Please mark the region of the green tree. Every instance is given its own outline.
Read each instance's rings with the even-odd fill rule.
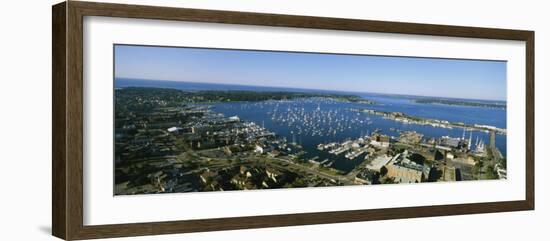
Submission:
[[[482,160],[478,160],[475,164],[473,169],[473,173],[477,173],[478,177],[478,179],[481,179],[482,169],[483,171],[484,164]]]
[[[498,179],[498,173],[496,171],[493,166],[488,166],[486,169],[485,175],[486,179]]]
[[[387,175],[388,171],[386,167],[384,166],[383,165],[380,169],[380,175],[383,176]]]

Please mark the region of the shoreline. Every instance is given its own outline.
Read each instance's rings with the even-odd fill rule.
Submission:
[[[450,129],[455,128],[466,128],[469,130],[475,130],[487,133],[494,132],[499,135],[507,135],[507,130],[503,128],[500,128],[488,125],[473,124],[473,125],[457,122],[451,122],[444,120],[426,118],[411,116],[405,114],[401,112],[394,112],[380,111],[369,109],[364,109],[350,108],[349,110],[353,112],[359,112],[377,115],[392,120],[409,124],[425,125],[429,125],[435,127]]]

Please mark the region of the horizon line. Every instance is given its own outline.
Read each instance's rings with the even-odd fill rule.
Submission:
[[[115,80],[119,78],[124,79],[128,79],[150,81],[155,81],[178,82],[182,83],[205,84],[216,84],[236,86],[260,87],[271,88],[285,88],[303,90],[329,91],[338,92],[342,92],[359,93],[368,94],[391,95],[407,96],[424,97],[449,98],[452,99],[477,100],[490,101],[494,101],[507,102],[507,99],[502,100],[492,99],[486,99],[464,98],[457,97],[437,96],[420,95],[412,94],[386,93],[381,92],[363,91],[339,90],[315,89],[304,88],[283,86],[275,86],[253,85],[249,85],[229,83],[204,82],[187,81],[179,80],[152,79],[130,77],[114,76]]]

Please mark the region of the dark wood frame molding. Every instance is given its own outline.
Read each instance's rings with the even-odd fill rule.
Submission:
[[[53,106],[52,119],[52,232],[54,236],[68,240],[179,233],[239,229],[362,221],[482,213],[528,210],[534,210],[534,31],[529,31],[425,24],[316,17],[221,11],[102,3],[69,1],[52,6],[52,25],[52,102]],[[83,44],[83,16],[99,16],[187,21],[322,29],[444,36],[525,41],[526,45],[526,157],[526,187],[525,200],[467,204],[428,206],[311,213],[210,219],[144,223],[87,226],[83,224]]]

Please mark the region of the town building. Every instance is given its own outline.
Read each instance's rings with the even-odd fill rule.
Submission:
[[[388,164],[392,159],[392,157],[384,154],[384,155],[377,156],[372,162],[366,165],[366,168],[373,171],[380,172],[381,168]]]
[[[390,162],[385,166],[388,171],[386,175],[394,179],[395,182],[402,183],[419,183],[428,179],[429,167],[418,164],[408,159],[408,150],[398,154],[393,157]]]

